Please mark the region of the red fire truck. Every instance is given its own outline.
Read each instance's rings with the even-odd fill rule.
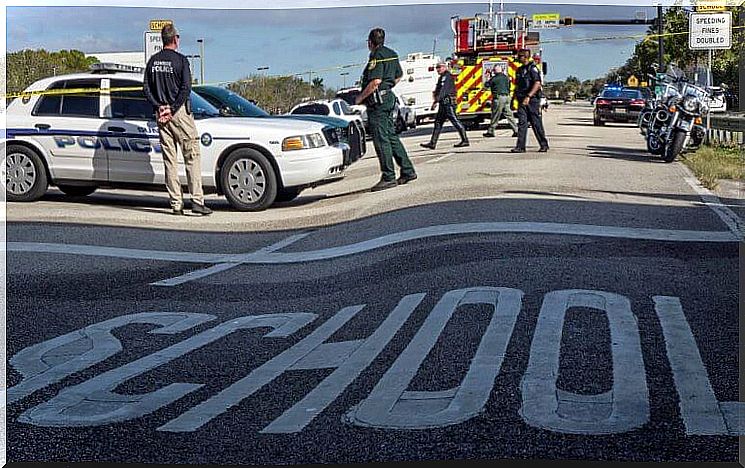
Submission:
[[[516,58],[518,50],[526,48],[531,49],[531,54],[539,52],[539,33],[529,31],[529,19],[525,16],[501,10],[464,18],[456,16],[451,18],[451,26],[454,36],[454,51],[451,63],[451,71],[455,79],[457,100],[456,111],[459,118],[467,127],[472,128],[491,116],[491,92],[484,86],[491,76],[494,66],[499,65],[506,70],[511,82],[511,91],[514,91],[516,72],[520,65]],[[512,101],[513,109],[516,109],[517,102]],[[545,73],[545,62],[542,67]]]

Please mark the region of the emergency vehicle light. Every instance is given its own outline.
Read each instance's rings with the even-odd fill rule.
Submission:
[[[89,69],[93,72],[121,72],[140,73],[144,73],[144,67],[133,66],[115,63],[107,62],[101,63],[95,63],[90,65]]]

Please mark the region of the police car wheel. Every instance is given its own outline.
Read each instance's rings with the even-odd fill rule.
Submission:
[[[98,188],[95,186],[81,186],[63,185],[59,185],[56,187],[64,193],[69,196],[86,196],[92,194]]]
[[[41,158],[35,151],[20,145],[8,145],[6,151],[5,175],[7,200],[14,202],[27,202],[37,200],[43,196],[49,186],[45,168]]]
[[[233,207],[240,211],[258,211],[265,210],[274,202],[277,195],[277,184],[275,172],[271,164],[265,156],[258,151],[248,148],[241,148],[233,152],[225,159],[220,170],[221,184],[226,198]]]

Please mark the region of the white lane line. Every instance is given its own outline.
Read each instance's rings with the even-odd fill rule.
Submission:
[[[272,253],[247,259],[246,263],[269,263],[280,264],[315,261],[341,257],[360,253],[408,241],[447,235],[482,233],[521,233],[571,235],[627,239],[684,242],[736,242],[740,239],[729,231],[694,231],[633,228],[570,224],[547,223],[495,222],[493,223],[469,223],[433,226],[396,233],[348,245],[312,251],[287,253]]]
[[[88,245],[53,243],[13,242],[6,242],[5,250],[9,252],[24,252],[68,254],[143,260],[158,260],[175,262],[202,263],[212,264],[224,261],[225,254],[200,253],[196,252],[164,251],[109,247]]]
[[[233,260],[229,262],[221,263],[212,266],[205,269],[193,271],[176,277],[159,281],[151,284],[153,286],[159,286],[170,287],[179,285],[231,269],[243,263],[248,259],[257,254],[262,255],[276,251],[302,239],[311,233],[307,232],[291,236],[283,240],[252,253],[233,256]]]
[[[240,265],[242,263],[220,263],[204,269],[190,272],[177,277],[167,279],[152,283],[149,285],[156,286],[161,286],[170,287],[179,285],[224,271]]]
[[[242,254],[213,254],[182,252],[165,252],[80,245],[8,242],[6,247],[8,251],[70,254],[183,262],[216,264],[221,263],[279,264],[297,263],[330,259],[357,254],[403,242],[441,236],[480,233],[510,233],[568,235],[638,240],[681,242],[706,242],[723,243],[738,242],[742,238],[730,231],[705,231],[673,230],[551,223],[513,222],[488,222],[439,225],[405,231],[347,245],[310,251],[281,253],[274,251],[277,244],[252,253]],[[279,249],[309,234],[305,233],[280,241]]]
[[[712,209],[723,221],[733,233],[741,240],[745,235],[745,222],[735,213],[731,210],[712,192],[701,185],[693,173],[681,162],[679,166],[685,174],[684,179],[697,193],[702,199],[705,205]]]
[[[447,158],[455,155],[456,154],[451,152],[437,158],[435,158],[426,162],[428,164],[436,163]]]

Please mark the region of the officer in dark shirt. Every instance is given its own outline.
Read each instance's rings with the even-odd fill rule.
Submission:
[[[517,71],[515,96],[518,101],[518,135],[516,147],[510,150],[514,153],[522,153],[526,152],[527,129],[529,124],[532,126],[534,134],[540,145],[539,152],[546,152],[549,148],[548,142],[546,138],[542,120],[540,104],[541,92],[541,76],[536,64],[530,61],[530,52],[527,48],[518,52],[518,59],[522,65]]]
[[[173,24],[168,24],[162,28],[161,35],[163,49],[151,57],[146,66],[144,81],[144,95],[153,106],[157,119],[164,164],[166,186],[169,196],[173,215],[183,215],[184,200],[178,173],[178,147],[182,149],[193,214],[208,215],[212,212],[204,203],[201,175],[201,159],[198,135],[191,109],[190,99],[191,87],[191,75],[188,61],[185,56],[177,52],[180,37]]]
[[[455,112],[456,94],[455,84],[452,75],[448,69],[446,63],[440,62],[436,67],[439,77],[433,95],[434,100],[432,109],[439,105],[438,112],[435,119],[434,127],[430,142],[426,143],[421,143],[420,146],[431,149],[435,149],[443,124],[447,118],[460,134],[461,141],[453,146],[456,147],[462,147],[469,146],[469,143],[466,130],[462,124],[458,119]]]
[[[416,179],[417,175],[404,147],[395,131],[392,115],[395,105],[395,96],[391,90],[398,82],[403,74],[397,53],[384,45],[385,37],[385,30],[376,27],[368,35],[368,47],[370,51],[369,61],[363,73],[362,80],[362,92],[356,97],[356,104],[366,104],[370,131],[379,161],[381,172],[381,180],[372,187],[372,191],[383,190],[407,183]],[[397,180],[393,160],[400,166],[401,175]]]

